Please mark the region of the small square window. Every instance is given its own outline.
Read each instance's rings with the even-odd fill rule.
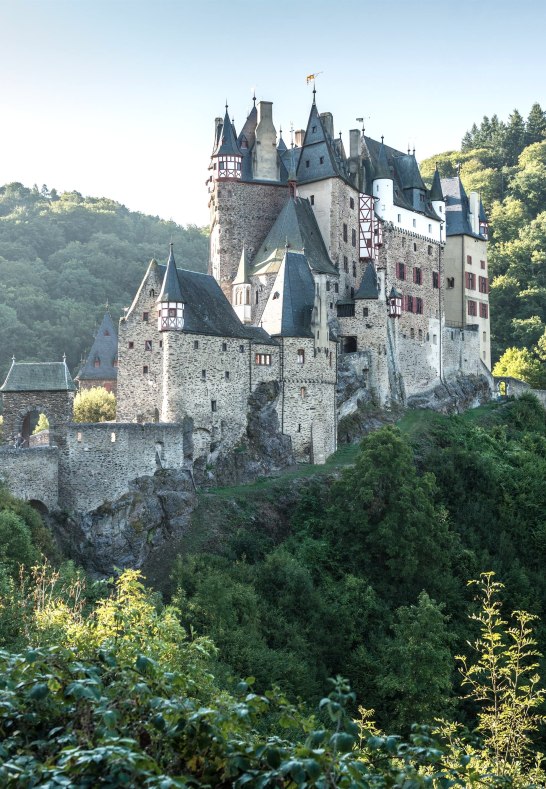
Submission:
[[[148,322],[149,318],[149,313],[150,312],[146,311],[142,313],[142,318],[144,322]]]
[[[145,340],[145,350],[147,351],[151,351],[152,349],[152,340]]]
[[[129,341],[128,344],[128,349],[134,349],[134,341]]]
[[[245,347],[244,345],[240,345],[239,348],[240,353],[244,353],[245,351]]]
[[[365,307],[363,309],[363,317],[368,317],[369,313],[369,308]]]
[[[144,375],[148,374],[149,370],[148,366],[146,365],[144,365],[143,368],[143,373]]]

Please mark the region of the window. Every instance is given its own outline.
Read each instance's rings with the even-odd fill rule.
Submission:
[[[324,156],[321,156],[319,160],[321,165],[324,164]]]
[[[418,340],[421,341],[423,340],[423,333],[422,329],[419,329],[418,332]]]
[[[467,265],[472,265],[472,256],[468,255],[466,259]]]
[[[149,312],[145,311],[142,315],[143,322],[148,322],[149,318]]]
[[[476,316],[477,314],[476,302],[472,300],[468,300],[468,304],[467,311],[469,316]]]
[[[399,215],[398,213],[397,218],[398,223],[401,223],[402,219],[402,217],[400,213]],[[405,242],[405,239],[402,239],[403,243]]]
[[[94,362],[94,366],[95,368],[99,368],[100,366],[100,359],[99,357],[95,357]]]
[[[337,283],[334,284],[334,289],[335,293],[339,293],[339,284]]]
[[[255,299],[255,303],[258,304],[259,300],[259,292],[260,291],[256,290]]]
[[[410,337],[411,339],[415,339],[415,331],[413,327],[411,328],[410,329]]]
[[[305,353],[304,349],[298,349],[297,354],[297,363],[301,365],[303,365],[305,361]]]
[[[404,235],[402,238],[402,246],[405,246],[406,242],[406,238]],[[400,214],[399,216],[401,216]]]
[[[343,223],[343,241],[347,242],[348,238],[348,227],[346,223]]]
[[[488,288],[488,279],[485,277],[480,276],[479,279],[479,292],[485,294],[487,294],[489,289]]]
[[[215,400],[211,400],[211,410],[212,412],[216,412],[217,410],[217,401]]]
[[[483,318],[488,318],[488,305],[485,303],[480,303],[480,317]]]
[[[149,294],[149,296],[153,298],[154,296],[155,298],[155,291],[154,289],[150,289]]]
[[[422,283],[422,279],[421,268],[419,267],[414,267],[413,272],[413,282],[416,284],[421,285]]]
[[[409,295],[406,295],[403,299],[404,309],[409,312],[413,312],[414,310],[414,300],[413,296]]]
[[[148,366],[146,365],[144,365],[143,368],[143,373],[144,375],[148,374],[149,370]]]
[[[406,277],[405,264],[399,261],[396,265],[396,269],[397,269],[396,273],[398,278],[405,281]]]
[[[77,432],[77,442],[81,443],[82,439],[82,434],[81,432]]]
[[[207,374],[206,375],[206,370],[202,370],[201,377],[202,380],[206,380]]]
[[[193,346],[194,350],[197,350],[199,347],[199,342],[198,340],[194,340]]]
[[[437,345],[437,335],[435,334],[433,334],[432,343],[433,345]]]
[[[414,241],[413,248],[414,249],[412,250],[417,251],[417,245]]]
[[[487,341],[487,333],[485,332],[483,332],[482,339],[484,343]]]
[[[355,202],[354,204],[354,198],[350,197],[350,208],[353,209],[354,209]]]
[[[337,317],[354,317],[355,313],[355,307],[354,303],[346,303],[338,302],[336,306],[337,310]]]
[[[465,286],[466,288],[471,290],[475,290],[476,282],[476,276],[474,273],[470,272],[465,272]]]
[[[423,302],[422,298],[416,296],[415,301],[415,312],[418,314],[423,314]]]
[[[228,343],[224,342],[222,344],[222,352],[226,352],[227,350],[227,344]]]
[[[430,224],[428,224],[428,233],[431,234],[432,232],[432,225]]]
[[[150,340],[145,340],[145,350],[148,351],[152,351],[152,341]]]
[[[351,242],[353,247],[356,247],[356,229],[352,229],[351,236],[352,240]]]
[[[110,333],[108,329],[107,328],[104,332],[104,336],[110,336]]]
[[[305,163],[306,168],[309,168],[310,164],[310,160],[306,160]]]
[[[447,287],[450,289],[454,288],[455,284],[455,278],[453,277],[448,277],[447,280]]]
[[[316,125],[314,126],[312,126],[312,133],[315,133],[316,131]]]
[[[271,354],[261,354],[257,353],[255,356],[255,364],[263,366],[271,366]]]
[[[239,348],[240,353],[244,353],[245,351],[245,345],[240,345]]]
[[[134,343],[133,341],[129,341],[128,344],[128,349],[133,349],[134,347]]]
[[[300,433],[301,431],[301,423],[298,423],[297,428],[297,432]]]
[[[415,229],[416,225],[416,221],[415,217],[412,221],[412,225]]]
[[[432,274],[432,284],[433,288],[438,289],[439,287],[439,274],[437,271],[433,271]]]
[[[368,317],[369,315],[369,308],[365,307],[363,309],[363,317]]]
[[[326,283],[326,291],[330,291],[331,284],[330,281],[327,280]]]
[[[485,270],[486,266],[486,262],[485,260],[481,260],[480,263],[481,269],[484,270]]]
[[[347,272],[349,271],[348,263],[348,259],[347,256],[344,256],[343,259],[343,263],[344,271]]]
[[[427,249],[428,255],[432,255],[433,251],[433,249],[432,245],[428,245]]]
[[[306,396],[306,389],[305,387],[301,387],[300,390],[300,395],[303,400]]]
[[[168,317],[171,318],[176,318],[177,316],[177,308],[175,307],[169,307],[168,310]]]
[[[310,203],[313,207],[314,203],[314,195],[310,195]]]
[[[110,436],[112,444],[113,443],[115,443],[116,439],[116,434],[115,432],[111,432],[111,436]]]
[[[357,270],[356,263],[354,260],[352,264],[352,269],[353,277],[355,277],[356,279],[357,274]]]

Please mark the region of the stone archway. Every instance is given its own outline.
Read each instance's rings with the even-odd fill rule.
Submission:
[[[42,516],[49,515],[49,508],[45,505],[43,501],[36,499],[29,499],[28,504],[34,509]]]
[[[47,410],[39,405],[33,405],[24,412],[19,414],[18,424],[16,426],[16,440],[19,440],[21,447],[26,448],[34,446],[50,446],[50,433],[49,429],[44,430],[34,434],[41,415],[45,416],[49,424],[51,425],[50,417],[48,415]]]

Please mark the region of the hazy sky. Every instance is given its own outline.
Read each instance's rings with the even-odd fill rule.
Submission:
[[[418,159],[459,146],[462,134],[485,114],[506,118],[515,106],[525,115],[535,100],[546,106],[546,50],[544,44],[546,5],[542,0],[455,0],[451,2],[346,0],[338,5],[330,0],[267,0],[9,0],[0,0],[0,143],[0,183],[18,181],[113,198],[134,209],[184,223],[208,223],[206,183],[215,116],[223,115],[226,98],[238,132],[251,105],[253,88],[258,98],[273,101],[274,121],[288,143],[290,122],[297,128],[306,126],[312,94],[304,78],[311,72],[322,72],[316,81],[318,109],[334,114],[336,134],[341,130],[348,146],[348,130],[357,126],[356,117],[365,116],[367,133],[402,149],[415,145]]]

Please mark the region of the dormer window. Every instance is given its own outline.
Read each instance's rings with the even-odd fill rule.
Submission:
[[[323,163],[324,165],[324,156],[321,156],[319,161],[320,161],[321,166]]]
[[[99,357],[95,357],[94,362],[94,366],[95,368],[99,368],[101,363]]]

